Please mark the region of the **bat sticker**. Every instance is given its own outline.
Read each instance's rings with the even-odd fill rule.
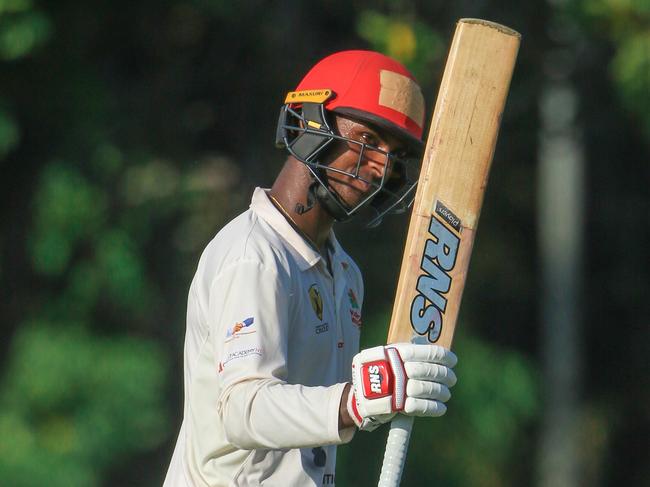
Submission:
[[[435,213],[441,216],[444,220],[447,223],[459,233],[461,233],[462,225],[460,219],[440,201],[436,200]]]

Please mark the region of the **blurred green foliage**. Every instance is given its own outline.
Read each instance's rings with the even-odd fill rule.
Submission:
[[[407,66],[421,83],[427,83],[431,81],[435,63],[439,61],[444,49],[443,42],[440,35],[425,23],[415,20],[409,20],[409,16],[391,15],[383,14],[374,10],[365,10],[360,12],[357,24],[357,30],[360,36],[369,42],[373,49],[399,60]]]
[[[32,322],[23,326],[14,336],[12,351],[7,364],[0,394],[0,474],[3,485],[22,486],[48,485],[55,486],[90,486],[102,484],[102,477],[108,467],[137,453],[156,447],[165,437],[167,412],[160,400],[167,368],[159,347],[142,339],[114,337],[108,340],[89,334],[83,324]]]
[[[585,27],[597,35],[607,37],[613,41],[616,47],[614,56],[608,68],[618,88],[617,93],[625,107],[636,115],[640,119],[646,138],[650,141],[650,0],[582,0],[575,5],[569,4],[568,9]]]
[[[30,0],[1,0],[0,5],[0,60],[14,60],[27,55],[37,47],[47,41],[51,33],[52,26],[48,16],[36,9]]]
[[[645,31],[634,34],[622,41],[617,55],[612,64],[612,69],[615,79],[620,87],[620,94],[626,106],[641,118],[648,138],[650,139],[650,94],[648,88],[650,84],[650,20]]]
[[[32,250],[32,259],[35,271],[47,275],[55,276],[60,275],[68,268],[75,246],[84,240],[91,239],[103,225],[107,217],[105,195],[99,188],[93,186],[73,167],[62,162],[48,164],[41,173],[41,181],[36,190],[34,202],[35,208]]]
[[[12,116],[7,111],[0,109],[0,159],[5,155],[13,148],[15,147],[19,140],[19,129]]]

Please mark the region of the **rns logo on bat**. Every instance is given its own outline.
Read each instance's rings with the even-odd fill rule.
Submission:
[[[412,327],[417,334],[424,336],[431,342],[436,342],[440,335],[443,322],[443,315],[446,309],[447,301],[445,295],[450,289],[452,280],[449,273],[455,266],[460,239],[445,226],[442,221],[449,221],[449,214],[453,215],[445,206],[438,203],[436,207],[436,213],[446,210],[447,215],[441,215],[445,220],[440,220],[435,213],[431,217],[428,231],[431,237],[426,241],[420,267],[424,273],[418,279],[416,288],[418,293],[412,302],[410,319]]]

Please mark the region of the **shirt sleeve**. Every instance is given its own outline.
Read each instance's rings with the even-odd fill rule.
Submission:
[[[219,397],[216,407],[224,426],[224,432],[229,442],[238,448],[247,449],[266,448],[270,449],[293,448],[343,443],[351,439],[352,431],[338,429],[339,407],[344,384],[327,387],[311,387],[287,383],[287,349],[290,339],[290,305],[292,286],[290,277],[286,271],[254,261],[239,261],[220,274],[212,283],[209,308],[211,335],[215,352],[215,369],[218,373]]]

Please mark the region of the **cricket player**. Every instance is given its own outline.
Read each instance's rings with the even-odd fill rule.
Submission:
[[[355,218],[376,225],[385,213],[404,210],[413,198],[421,153],[424,112],[423,96],[413,76],[399,63],[377,52],[345,51],[328,56],[313,67],[293,91],[288,93],[281,109],[276,142],[290,153],[271,189],[256,188],[249,209],[224,227],[204,250],[189,291],[184,358],[184,417],[164,487],[269,486],[335,486],[336,445],[349,442],[358,429],[371,430],[399,415],[441,416],[456,379],[452,369],[457,360],[452,352],[431,344],[399,344],[358,351],[364,292],[360,269],[341,247],[332,229],[334,222]]]

